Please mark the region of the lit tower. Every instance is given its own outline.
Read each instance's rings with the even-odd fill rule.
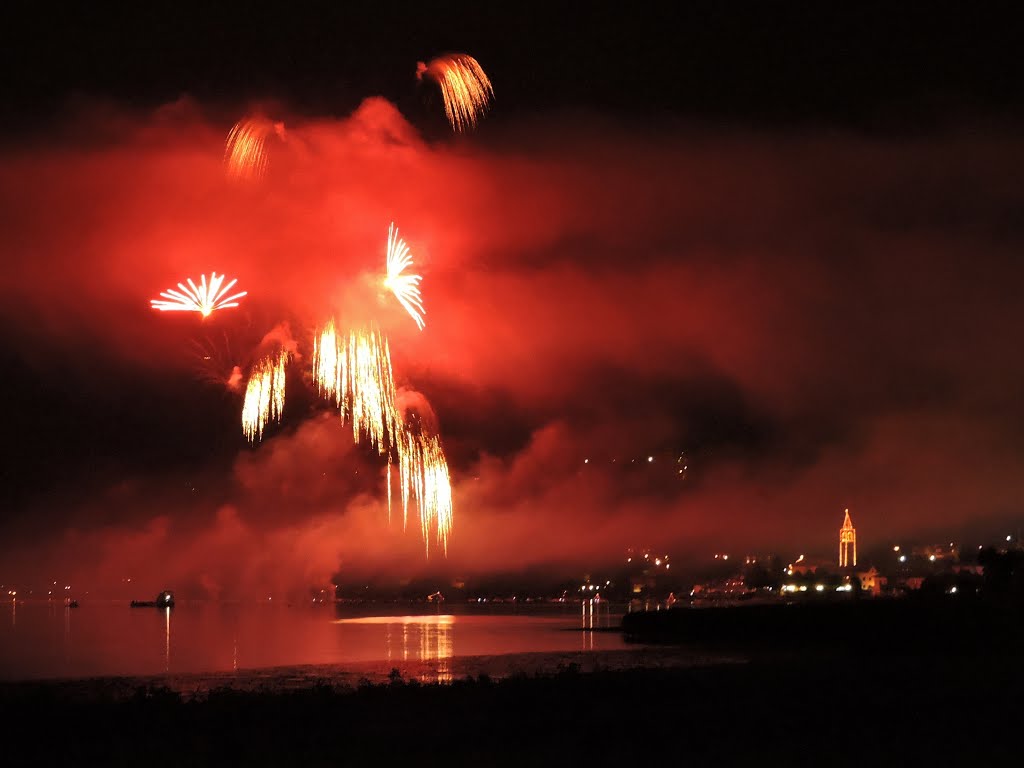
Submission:
[[[839,567],[844,568],[857,565],[856,544],[856,532],[850,517],[849,510],[846,508],[844,522],[840,531],[839,554]]]

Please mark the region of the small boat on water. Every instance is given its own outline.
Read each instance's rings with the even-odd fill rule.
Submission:
[[[174,607],[175,602],[173,592],[165,590],[158,594],[155,600],[151,601],[144,601],[132,600],[130,604],[133,607],[146,607],[169,608]]]
[[[78,608],[78,600],[70,598],[65,598],[64,605],[67,608]]]

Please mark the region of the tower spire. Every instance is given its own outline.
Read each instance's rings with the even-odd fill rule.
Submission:
[[[856,545],[856,531],[853,525],[848,508],[846,508],[843,525],[840,530],[839,553],[839,567],[844,568],[857,565]]]

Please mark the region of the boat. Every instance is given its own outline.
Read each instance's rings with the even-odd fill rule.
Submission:
[[[164,590],[158,594],[155,600],[151,601],[145,601],[131,600],[130,607],[144,607],[173,608],[175,603],[173,593],[169,590]]]

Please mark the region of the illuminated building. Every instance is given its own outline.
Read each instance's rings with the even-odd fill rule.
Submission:
[[[876,596],[881,594],[882,588],[886,585],[887,581],[886,577],[882,576],[873,565],[867,571],[857,572],[857,577],[860,581],[862,592]]]
[[[718,604],[729,604],[750,599],[758,592],[747,585],[742,577],[733,577],[703,584],[695,584],[690,593],[691,605]]]
[[[904,579],[904,586],[909,590],[919,590],[924,583],[925,577],[921,576],[914,576]]]
[[[787,565],[784,570],[784,574],[791,576],[795,575],[802,576],[819,572],[825,573],[832,571],[831,561],[827,561],[818,559],[809,559],[802,553],[797,559]]]
[[[959,563],[955,565],[951,569],[953,573],[968,573],[978,576],[982,576],[985,570],[983,565],[975,563]]]
[[[631,589],[633,595],[639,595],[647,591],[648,594],[657,588],[658,575],[671,569],[670,559],[668,555],[659,555],[648,549],[639,550],[630,547],[627,551],[627,564]]]
[[[839,555],[839,567],[844,568],[856,566],[857,562],[856,547],[856,532],[850,517],[849,510],[846,508],[844,522],[840,532]]]

